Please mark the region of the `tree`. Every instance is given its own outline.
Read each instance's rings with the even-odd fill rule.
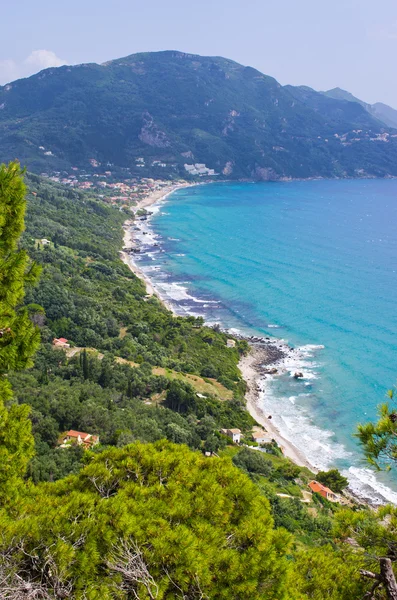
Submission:
[[[362,562],[359,555],[347,547],[337,549],[329,546],[300,550],[295,557],[294,582],[298,599],[307,598],[314,600],[350,600],[367,598],[371,600],[371,596],[365,594],[367,588],[365,580],[360,576],[359,567]]]
[[[24,217],[26,206],[25,194],[26,190],[23,180],[23,174],[18,163],[11,163],[7,166],[0,165],[0,376],[12,369],[22,369],[31,365],[31,358],[38,347],[40,339],[38,329],[30,322],[28,310],[19,306],[23,299],[25,285],[36,282],[39,274],[39,267],[30,261],[26,251],[18,249],[18,242],[24,228]]]
[[[272,469],[272,463],[269,459],[265,457],[264,453],[246,448],[244,448],[233,457],[233,463],[240,468],[250,473],[255,473],[267,476],[271,473]]]
[[[380,587],[384,586],[388,600],[397,600],[397,583],[393,569],[393,565],[397,560],[397,538],[396,534],[397,516],[396,510],[390,509],[386,523],[380,522],[384,516],[383,510],[379,512],[380,518],[376,515],[371,515],[373,519],[367,519],[364,525],[359,522],[359,516],[352,522],[347,519],[349,526],[361,539],[361,543],[369,549],[372,557],[376,557],[379,564],[379,573],[363,570],[362,574],[374,581],[373,588],[373,594]],[[378,408],[378,422],[372,423],[360,424],[357,429],[357,436],[363,448],[369,464],[379,470],[390,470],[397,463],[397,409],[393,404],[383,403]],[[393,390],[389,390],[387,394],[392,403],[396,394]]]
[[[85,347],[81,354],[80,358],[83,377],[86,381],[89,377],[89,367],[86,348],[85,350]]]
[[[396,465],[397,459],[397,407],[392,404],[384,403],[378,407],[378,421],[375,423],[360,424],[358,427],[357,436],[363,448],[368,462],[378,470],[384,469],[389,470]],[[392,389],[387,392],[390,401],[394,401],[395,393]]]
[[[31,263],[26,251],[18,249],[18,242],[24,228],[24,217],[26,205],[25,194],[26,190],[23,181],[23,174],[18,163],[0,166],[0,502],[11,504],[15,496],[17,484],[25,472],[29,461],[33,455],[33,441],[30,422],[28,418],[29,407],[13,405],[7,408],[12,398],[11,388],[6,375],[11,370],[23,369],[31,365],[31,358],[39,344],[39,331],[30,320],[28,310],[20,306],[24,296],[25,285],[36,281],[39,273],[37,265]]]
[[[318,481],[331,489],[335,492],[340,493],[348,486],[348,479],[341,475],[338,469],[332,469],[328,471],[319,471],[316,476],[317,481]]]
[[[5,576],[21,578],[32,586],[43,584],[48,596],[63,597],[56,590],[68,591],[68,597],[93,599],[130,598],[148,599],[201,598],[267,600],[282,600],[290,597],[286,590],[286,578],[289,567],[285,556],[289,546],[289,534],[274,530],[268,502],[246,476],[234,467],[229,459],[208,458],[183,446],[161,441],[154,444],[135,443],[124,448],[111,448],[92,458],[80,473],[65,480],[31,489],[20,509],[24,517],[0,522],[2,533],[0,542],[1,556],[7,557],[12,565]]]

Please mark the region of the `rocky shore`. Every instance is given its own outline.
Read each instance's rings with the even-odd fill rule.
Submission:
[[[247,409],[253,418],[269,432],[282,450],[285,456],[289,458],[298,465],[309,468],[313,472],[317,471],[309,462],[302,452],[286,439],[281,434],[277,427],[272,422],[272,416],[264,412],[260,402],[260,395],[261,389],[259,381],[269,375],[278,374],[277,363],[283,360],[287,355],[290,349],[283,342],[266,338],[253,337],[244,338],[248,341],[250,348],[250,352],[240,360],[239,367],[243,377],[247,383],[246,402]]]

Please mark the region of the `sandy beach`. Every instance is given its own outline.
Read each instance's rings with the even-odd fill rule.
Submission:
[[[299,466],[304,466],[315,472],[316,470],[296,447],[282,436],[277,428],[268,417],[260,406],[259,397],[258,381],[261,377],[260,368],[275,361],[272,355],[272,346],[262,347],[251,345],[251,351],[240,360],[239,367],[243,377],[247,383],[246,402],[247,409],[254,419],[271,434],[286,456]],[[131,210],[134,214],[141,208],[147,208],[158,202],[165,200],[168,195],[180,188],[193,186],[198,184],[178,183],[162,187],[139,201]],[[136,264],[130,254],[122,250],[119,255],[123,261],[145,284],[148,295],[156,295],[159,299],[170,311],[174,312],[172,306],[161,297],[153,286],[150,280]],[[132,218],[124,222],[124,247],[129,248],[135,244],[133,227],[134,223]]]
[[[181,182],[168,185],[154,191],[143,198],[130,210],[134,213],[141,209],[146,209],[156,203],[166,199],[166,197],[175,191],[182,188],[197,185],[185,182]],[[145,283],[148,296],[156,295],[165,306],[171,311],[173,311],[171,305],[162,298],[160,296],[153,286],[150,280],[136,264],[132,257],[126,251],[121,251],[120,256],[122,260],[130,269],[133,273]],[[123,228],[124,230],[123,245],[126,249],[133,246],[135,242],[133,228],[134,222],[131,218],[124,222]]]
[[[253,418],[269,432],[282,450],[284,455],[289,458],[296,464],[300,466],[304,466],[315,472],[316,470],[308,461],[304,455],[290,442],[283,437],[275,426],[262,409],[259,402],[259,398],[258,380],[262,376],[258,368],[268,364],[274,363],[274,359],[269,351],[270,348],[262,347],[251,345],[251,351],[239,361],[239,367],[244,379],[247,383],[246,402],[247,409]]]

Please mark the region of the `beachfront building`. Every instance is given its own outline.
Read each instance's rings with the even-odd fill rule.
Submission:
[[[252,440],[257,443],[260,444],[272,443],[272,437],[268,433],[263,430],[261,431],[254,431],[252,434]]]
[[[81,432],[73,430],[70,430],[61,436],[59,447],[64,448],[69,447],[73,445],[77,445],[85,447],[87,449],[98,444],[99,442],[99,436],[93,435],[85,432]]]
[[[320,483],[315,480],[312,480],[308,485],[312,492],[318,493],[323,497],[330,501],[335,502],[338,500],[337,495],[329,488]]]
[[[221,433],[227,436],[231,439],[232,439],[233,443],[239,444],[241,439],[241,430],[236,428],[232,428],[234,429],[221,429]]]

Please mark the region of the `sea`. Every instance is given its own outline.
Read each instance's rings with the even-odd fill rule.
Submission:
[[[216,183],[180,189],[158,204],[149,208],[152,214],[148,220],[140,222],[138,234],[143,252],[136,257],[137,266],[149,277],[161,296],[181,315],[201,315],[209,323],[246,335],[271,336],[296,349],[281,365],[281,374],[262,380],[260,403],[282,434],[304,453],[312,465],[319,469],[338,468],[349,478],[351,489],[374,503],[397,502],[397,473],[376,473],[368,467],[354,434],[357,424],[376,419],[377,405],[385,401],[387,390],[393,388],[397,378],[397,180],[377,180],[325,180],[249,183]],[[301,371],[304,378],[294,379],[293,373]]]

